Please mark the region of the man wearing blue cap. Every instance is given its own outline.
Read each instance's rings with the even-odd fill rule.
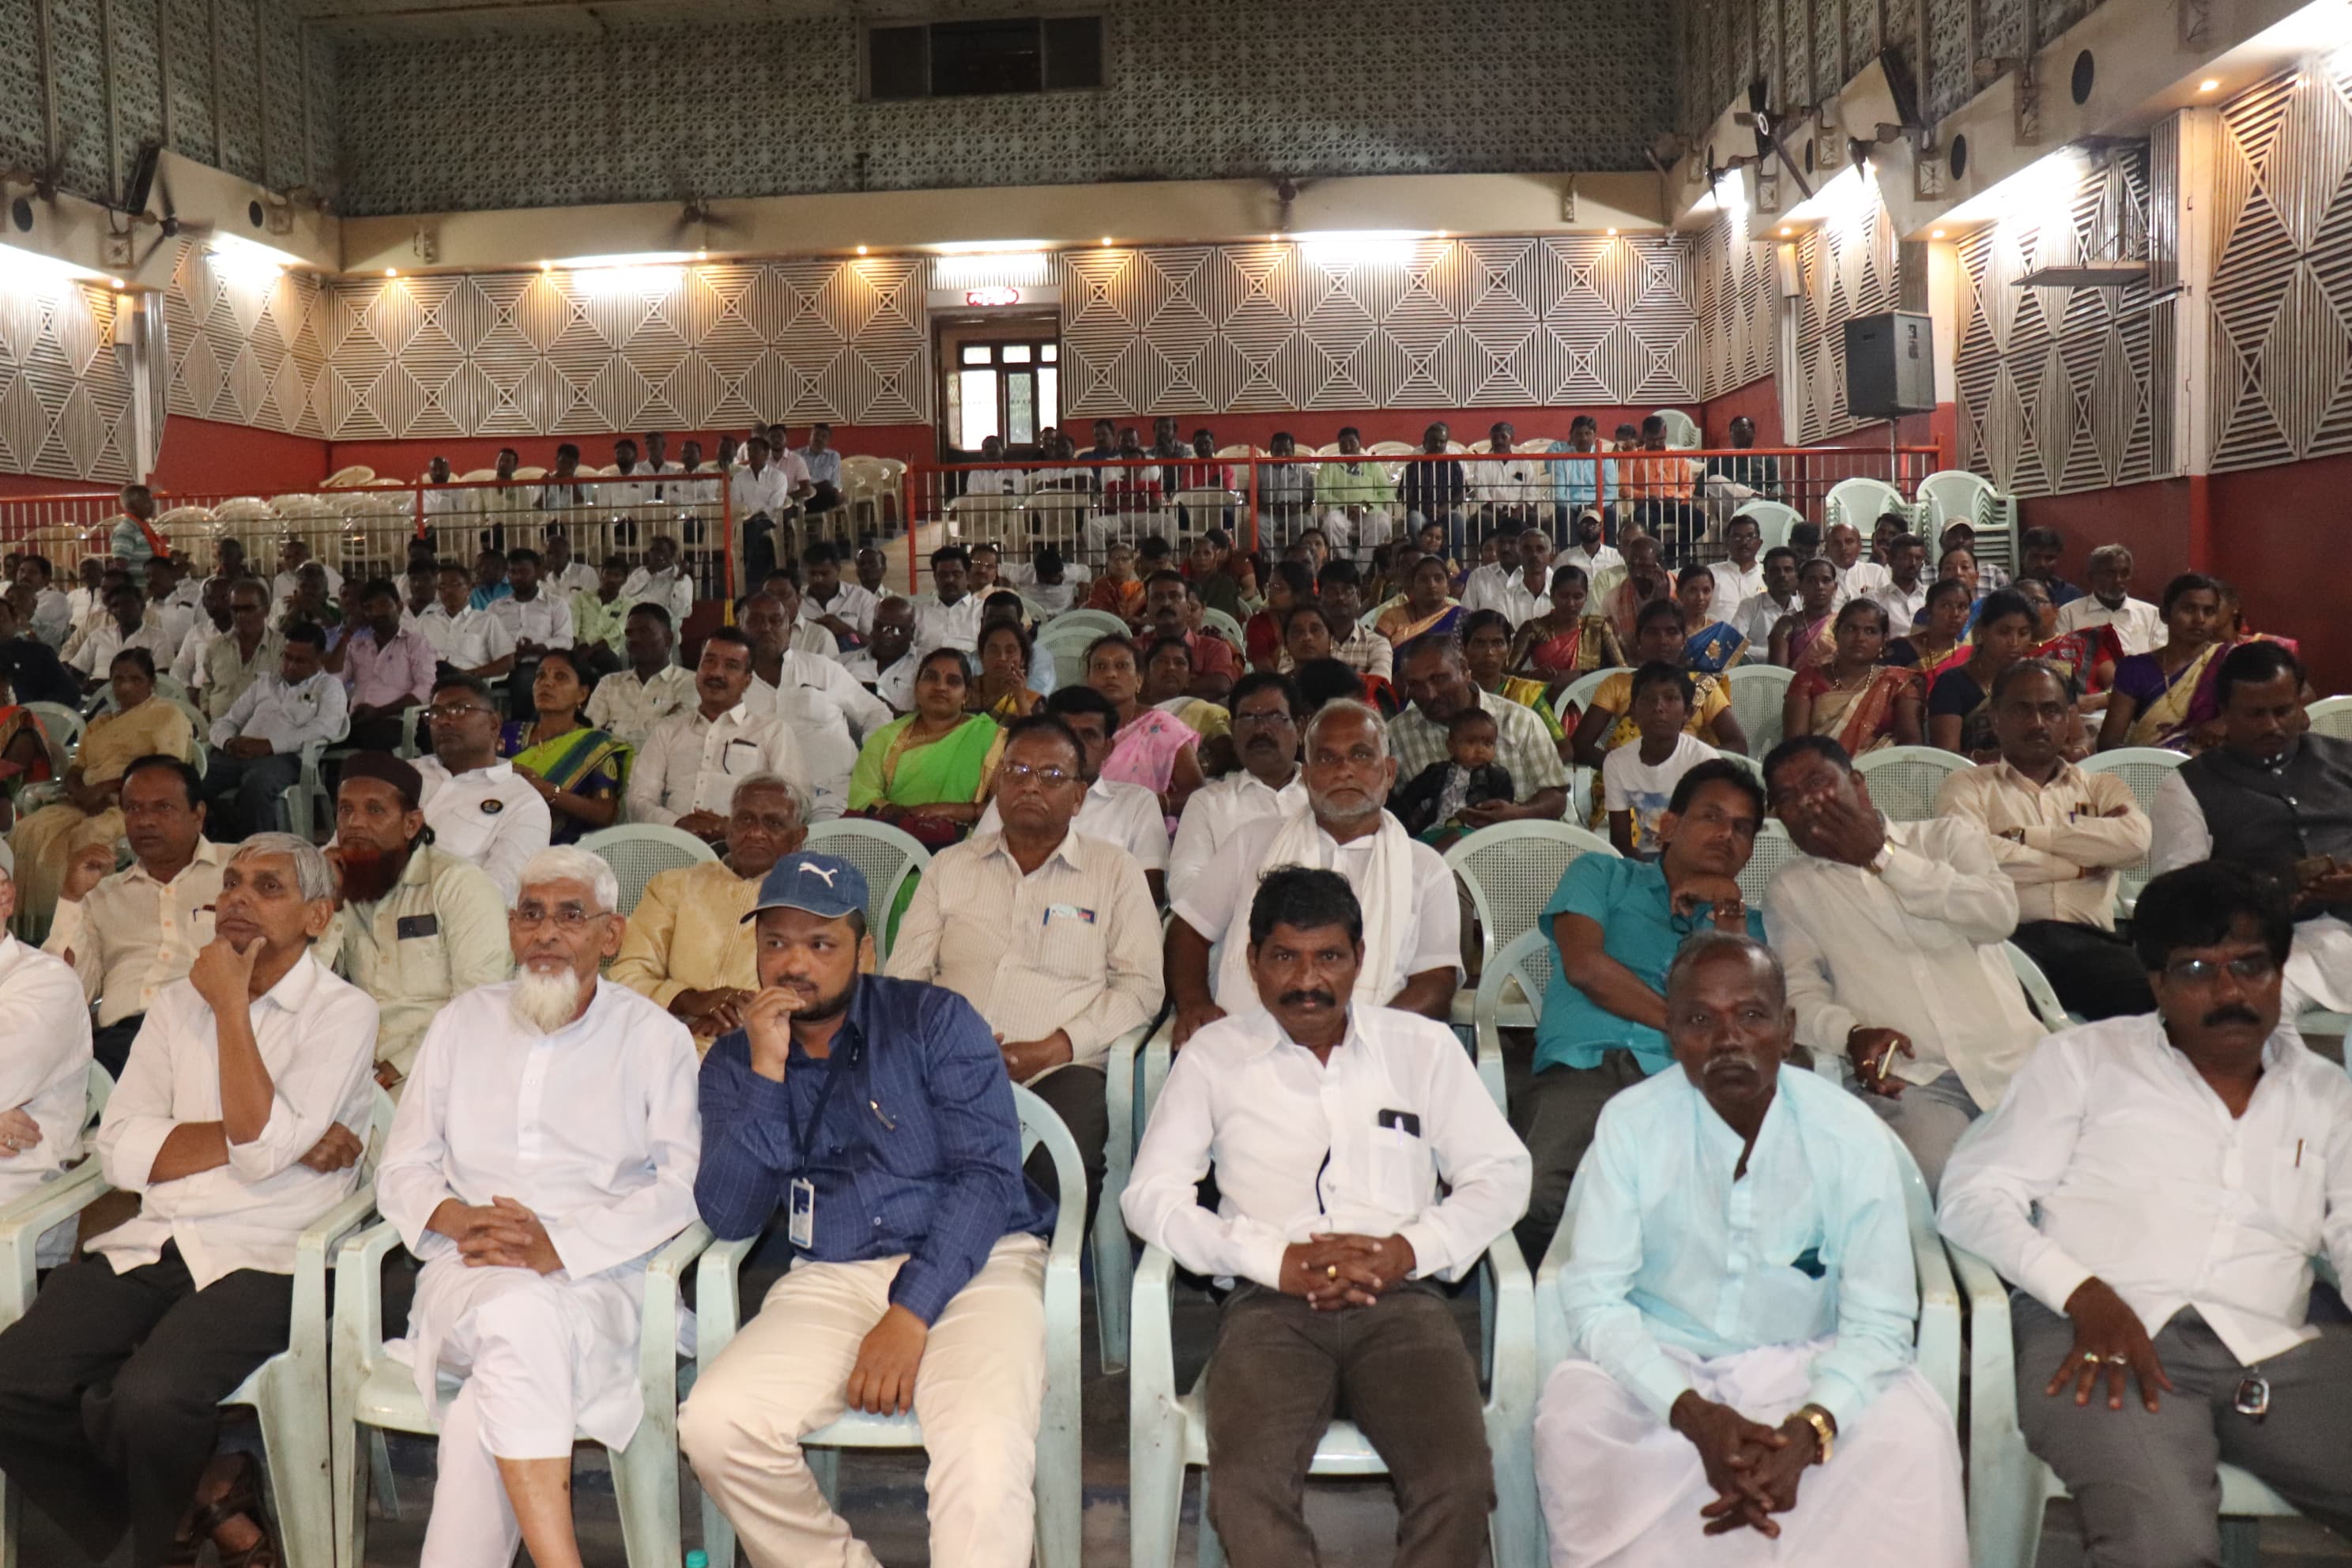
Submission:
[[[795,1263],[699,1382],[679,1419],[680,1444],[757,1568],[820,1563],[875,1568],[876,1560],[824,1500],[797,1441],[852,1407],[877,1414],[918,1411],[929,1455],[930,1561],[940,1568],[1022,1568],[1031,1560],[1034,1445],[1045,1381],[1044,1262],[1055,1205],[1024,1179],[1012,1086],[988,1026],[966,1000],[934,986],[873,974],[865,877],[844,859],[803,851],[778,859],[754,904],[760,990],[743,1010],[744,1026],[717,1041],[702,1066],[703,1160],[695,1192],[703,1218],[722,1239],[757,1236],[782,1210]]]

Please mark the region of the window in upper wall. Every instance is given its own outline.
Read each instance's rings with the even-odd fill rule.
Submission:
[[[1102,19],[1097,16],[1054,16],[875,26],[866,29],[866,96],[876,100],[983,95],[1023,94],[1101,88],[1104,79]]]

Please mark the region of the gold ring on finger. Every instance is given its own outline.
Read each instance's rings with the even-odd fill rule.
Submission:
[[[2106,1365],[2118,1367],[2128,1365],[2129,1356],[2120,1353],[2110,1354],[2104,1358]]]
[[[1336,1281],[1338,1275],[1336,1264],[1327,1265],[1326,1273],[1327,1280]]]
[[[2082,1355],[2081,1359],[2084,1363],[2095,1365],[2102,1363],[2105,1358],[2098,1352],[2094,1351],[2085,1351]]]

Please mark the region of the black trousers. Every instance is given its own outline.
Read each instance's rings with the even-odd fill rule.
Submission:
[[[121,1079],[131,1047],[143,1024],[145,1016],[142,1012],[127,1016],[114,1024],[97,1027],[93,1032],[93,1056],[118,1082]]]
[[[2053,921],[2021,921],[2011,938],[2042,969],[2065,1009],[2090,1020],[2149,1013],[2157,1008],[2147,973],[2131,944],[2116,934],[2082,924]]]
[[[87,1258],[56,1270],[22,1320],[0,1333],[0,1470],[95,1560],[109,1556],[127,1529],[133,1540],[134,1568],[155,1568],[166,1560],[218,1436],[218,1402],[289,1341],[292,1277],[239,1269],[198,1290],[174,1245],[156,1262],[119,1275],[104,1258]]]
[[[300,760],[298,754],[285,753],[239,759],[215,748],[209,756],[204,791],[215,821],[218,842],[232,843],[257,833],[281,831],[286,827],[282,794],[299,781]]]
[[[1106,1147],[1108,1127],[1106,1071],[1096,1067],[1073,1065],[1061,1068],[1026,1085],[1059,1115],[1076,1144],[1086,1176],[1087,1194],[1087,1225],[1092,1226],[1095,1207],[1100,1200],[1107,1165]],[[1059,1198],[1058,1182],[1050,1153],[1042,1145],[1032,1153],[1024,1166],[1025,1173],[1046,1194]]]

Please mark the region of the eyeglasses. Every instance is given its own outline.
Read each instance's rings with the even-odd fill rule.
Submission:
[[[1286,709],[1256,713],[1236,712],[1231,716],[1231,725],[1236,729],[1246,727],[1279,727],[1292,725],[1295,721]]]
[[[1077,778],[1077,774],[1057,766],[1036,767],[1024,763],[1009,762],[1001,763],[998,771],[1001,778],[1013,783],[1035,782],[1045,787],[1055,787]]]
[[[428,721],[457,721],[469,713],[493,711],[488,707],[479,704],[467,703],[428,707],[423,712]]]
[[[2172,982],[2194,984],[2209,984],[2225,970],[2232,979],[2244,984],[2252,984],[2266,979],[2276,972],[2276,963],[2268,952],[2255,952],[2228,960],[2191,959],[2178,960],[2167,964],[2165,973]]]
[[[508,917],[511,925],[524,931],[534,930],[551,921],[566,933],[580,931],[589,921],[608,918],[609,911],[588,910],[576,904],[566,904],[551,910],[535,902],[529,902],[509,910]]]

